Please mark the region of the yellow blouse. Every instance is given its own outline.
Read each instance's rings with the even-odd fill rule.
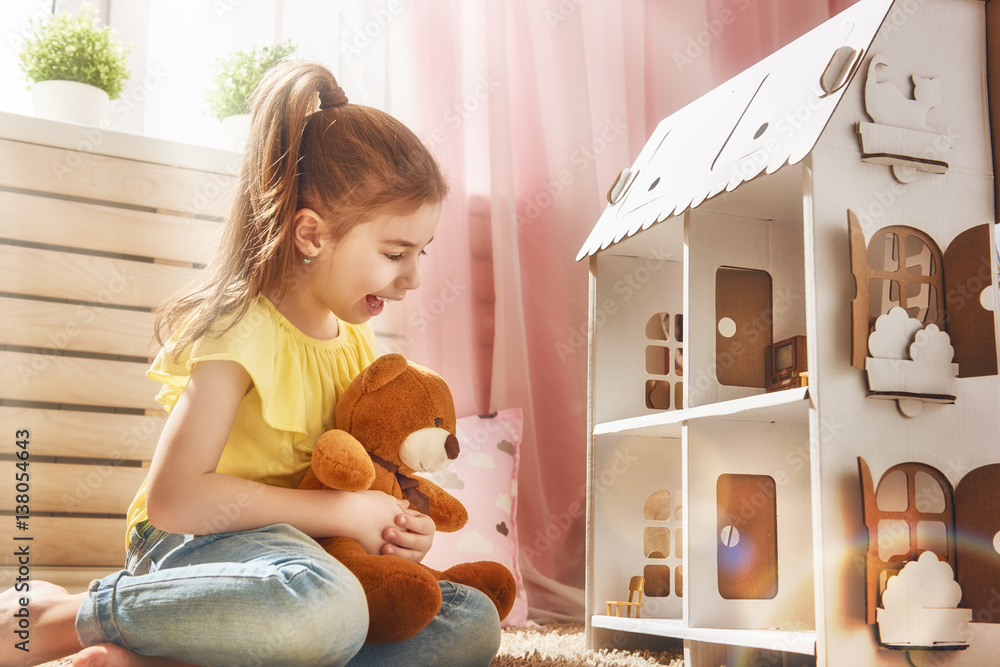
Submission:
[[[161,349],[146,376],[164,383],[156,399],[170,413],[184,389],[196,364],[204,360],[232,360],[243,366],[251,377],[252,384],[240,405],[216,471],[268,484],[291,488],[297,486],[309,465],[311,453],[319,436],[334,426],[334,408],[338,399],[356,375],[375,359],[374,335],[370,324],[355,325],[340,321],[338,337],[329,340],[315,339],[301,332],[279,312],[269,300],[262,296],[257,298],[241,321],[221,336],[208,334],[184,350],[177,360]],[[144,481],[129,509],[126,539],[131,528],[147,518]]]

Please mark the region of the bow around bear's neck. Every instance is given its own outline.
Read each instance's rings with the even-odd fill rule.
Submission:
[[[389,472],[394,475],[403,495],[407,498],[412,506],[425,515],[429,514],[429,497],[418,488],[419,483],[418,480],[400,473],[397,465],[378,456],[372,452],[366,450],[368,454],[374,463],[384,468]]]

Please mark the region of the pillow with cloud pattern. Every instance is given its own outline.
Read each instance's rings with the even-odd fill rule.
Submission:
[[[455,533],[436,532],[433,545],[423,562],[434,569],[445,569],[458,563],[490,559],[505,565],[514,575],[518,590],[513,609],[503,623],[504,627],[522,625],[527,622],[528,605],[517,561],[518,546],[516,526],[517,476],[523,417],[521,409],[508,409],[486,418],[475,416],[461,418],[457,422],[457,435],[460,446],[460,456],[448,469],[426,476],[461,501],[468,511],[469,520],[465,527]]]

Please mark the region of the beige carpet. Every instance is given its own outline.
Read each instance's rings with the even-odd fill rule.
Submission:
[[[631,652],[612,649],[589,652],[585,649],[583,623],[555,623],[536,628],[508,628],[503,631],[500,650],[490,667],[520,667],[525,666],[570,667],[586,666],[601,667],[645,667],[660,666],[683,667],[683,655],[679,649],[660,652],[644,651]]]
[[[585,651],[583,623],[553,623],[540,627],[508,628],[503,631],[500,649],[490,667],[649,667],[658,666],[683,667],[683,656],[679,650],[658,652],[646,651],[631,652],[608,649],[592,652]],[[47,663],[41,667],[64,667],[71,662],[67,659]]]

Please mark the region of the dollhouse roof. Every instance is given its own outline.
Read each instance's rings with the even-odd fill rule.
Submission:
[[[609,204],[577,256],[577,260],[696,206],[724,191],[731,191],[762,174],[772,174],[785,165],[799,162],[813,150],[886,16],[893,0],[863,0],[661,121],[630,169],[624,170],[608,194]]]

